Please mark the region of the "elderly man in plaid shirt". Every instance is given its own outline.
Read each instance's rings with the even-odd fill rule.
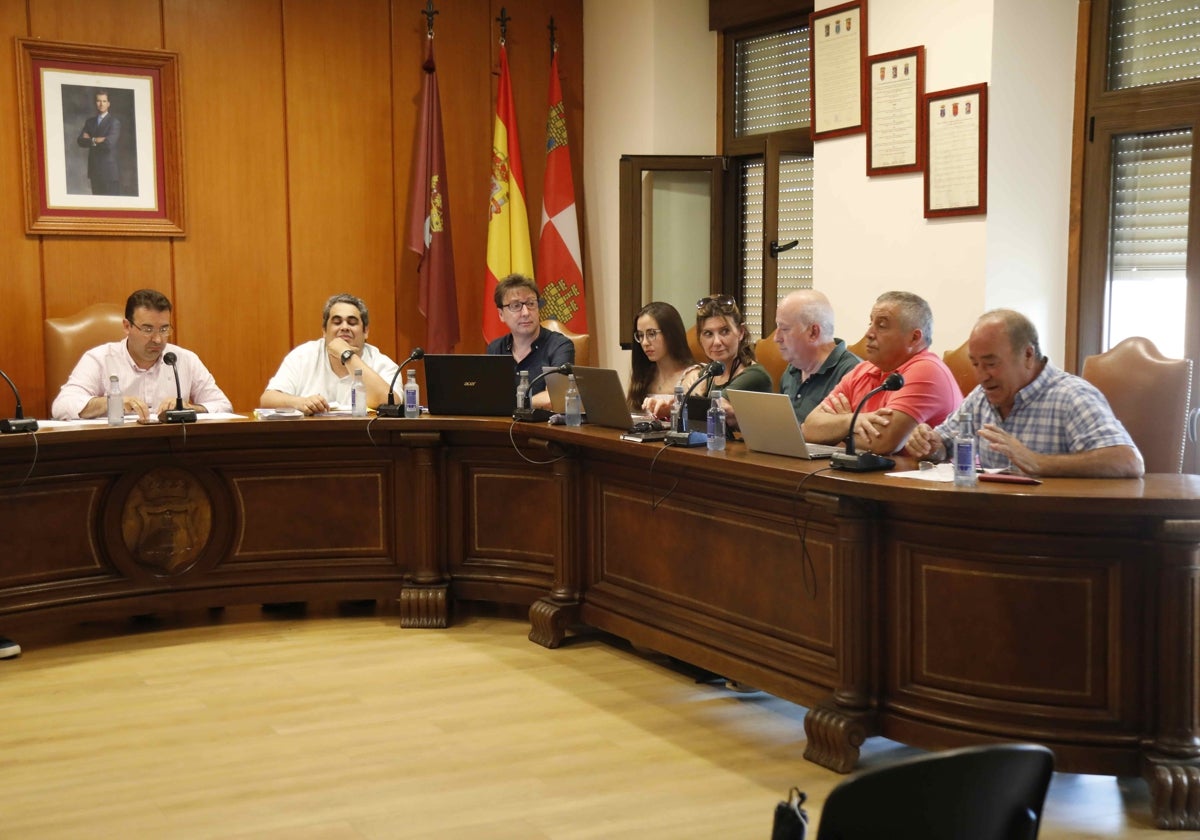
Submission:
[[[985,314],[975,323],[967,344],[978,385],[963,402],[961,411],[970,417],[977,432],[980,467],[1003,468],[1030,475],[1053,476],[1136,478],[1145,473],[1142,457],[1122,424],[1116,419],[1103,395],[1087,381],[1056,368],[1041,352],[1036,329],[1027,317],[1013,310],[997,309]],[[916,457],[936,461],[945,460],[959,427],[959,414],[952,414],[938,427],[919,425],[906,445],[907,453]]]

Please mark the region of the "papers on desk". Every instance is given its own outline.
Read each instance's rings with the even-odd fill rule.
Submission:
[[[952,483],[954,479],[954,465],[950,461],[936,464],[929,464],[929,462],[922,462],[930,465],[924,469],[890,472],[886,474],[888,477],[907,478],[942,483]]]
[[[108,424],[107,417],[90,419],[83,419],[67,421],[47,420],[38,419],[39,429],[70,428],[76,428],[88,426],[104,426]],[[241,420],[246,419],[244,415],[227,412],[214,412],[210,413],[197,413],[197,421],[206,422],[228,420]],[[138,426],[137,414],[126,414],[125,419],[125,426]],[[155,424],[159,422],[156,414],[151,414],[149,423]]]

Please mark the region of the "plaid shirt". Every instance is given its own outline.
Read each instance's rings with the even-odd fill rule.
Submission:
[[[992,424],[1011,434],[1032,451],[1042,454],[1069,454],[1118,445],[1135,446],[1120,421],[1115,418],[1104,396],[1086,380],[1058,369],[1047,361],[1044,369],[1032,382],[1017,392],[1012,410],[1006,419],[1002,419],[978,385],[964,400],[962,408],[972,419],[976,435],[983,424]],[[1007,457],[992,450],[987,441],[977,438],[980,466],[984,468],[1007,468],[1011,466]],[[947,453],[952,452],[953,438],[959,429],[958,416],[955,411],[936,430],[941,437]]]

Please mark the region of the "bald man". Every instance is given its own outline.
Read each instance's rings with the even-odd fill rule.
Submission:
[[[978,385],[963,402],[962,410],[971,418],[979,440],[979,464],[985,468],[1003,468],[1037,476],[1055,476],[1137,478],[1145,472],[1142,456],[1100,392],[1087,381],[1056,368],[1041,351],[1036,327],[1022,313],[1000,308],[984,314],[974,326],[968,340],[968,353]],[[937,461],[945,459],[960,425],[956,414],[935,428],[923,424],[917,427],[906,447],[908,453],[919,458]]]

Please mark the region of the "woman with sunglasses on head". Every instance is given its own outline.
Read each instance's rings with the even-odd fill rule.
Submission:
[[[724,363],[724,371],[697,388],[693,395],[706,396],[713,390],[736,390],[770,392],[775,389],[769,372],[755,360],[754,350],[740,311],[732,297],[721,295],[703,297],[696,305],[697,335],[704,353],[710,361],[718,361]],[[646,410],[663,420],[668,417],[673,397],[653,397],[647,400]],[[694,383],[699,371],[687,375],[683,383],[686,391]]]
[[[627,397],[630,409],[643,410],[651,396],[670,397],[676,385],[693,382],[699,367],[692,356],[682,319],[676,308],[667,303],[655,301],[644,306],[637,314],[634,326],[630,385]]]

